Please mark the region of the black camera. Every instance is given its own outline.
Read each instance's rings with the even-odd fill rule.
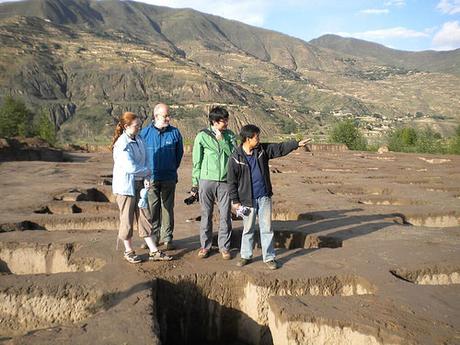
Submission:
[[[184,202],[186,205],[190,205],[194,203],[199,201],[199,198],[197,193],[196,195],[192,195],[188,197],[185,200],[184,198]]]
[[[184,198],[184,202],[186,205],[190,205],[194,203],[199,201],[199,197],[198,188],[196,187],[192,187],[190,193],[195,193],[193,194],[185,199]]]

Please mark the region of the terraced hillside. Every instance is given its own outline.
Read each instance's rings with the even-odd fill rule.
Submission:
[[[11,95],[23,98],[32,108],[45,107],[59,130],[61,139],[68,141],[104,142],[109,137],[114,120],[122,111],[129,110],[148,116],[156,102],[162,101],[172,105],[176,122],[186,137],[192,137],[206,122],[206,110],[210,103],[219,103],[228,106],[232,114],[231,127],[238,129],[243,123],[252,122],[258,124],[266,135],[306,131],[310,134],[324,134],[333,121],[342,116],[373,117],[377,120],[368,130],[379,135],[399,124],[398,118],[410,124],[434,126],[445,135],[451,133],[460,118],[460,79],[456,68],[446,68],[458,63],[458,51],[445,54],[429,53],[430,64],[408,65],[417,55],[422,60],[427,53],[405,54],[392,50],[392,59],[377,59],[371,53],[361,53],[368,45],[354,41],[348,46],[360,45],[359,56],[351,55],[349,50],[315,41],[310,43],[275,32],[187,9],[173,9],[128,1],[53,0],[28,1],[0,4],[0,97]]]

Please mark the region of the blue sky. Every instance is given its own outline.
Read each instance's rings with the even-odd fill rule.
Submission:
[[[460,48],[460,0],[352,0],[348,1],[332,0],[216,0],[143,0],[143,2],[172,7],[186,7],[240,21],[253,25],[277,31],[297,37],[307,41],[327,33],[331,33],[373,41],[396,49],[416,51],[432,49],[437,50],[448,50]]]
[[[171,0],[142,0],[141,2],[177,8],[186,7],[232,19],[256,26],[278,31],[308,41],[327,33],[338,34],[342,36],[359,38],[383,44],[396,49],[416,51],[432,49],[437,50],[448,50],[460,48],[460,0],[352,0],[348,1],[332,0]]]

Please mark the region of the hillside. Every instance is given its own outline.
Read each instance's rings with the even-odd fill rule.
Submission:
[[[373,59],[376,63],[395,66],[399,66],[411,69],[416,69],[422,71],[449,73],[460,75],[460,49],[449,51],[433,51],[411,52],[392,49],[379,44],[353,38],[344,38],[340,36],[327,34],[312,40],[308,43],[319,48],[326,48],[335,52],[366,59]]]
[[[443,132],[451,132],[460,116],[460,104],[451,102],[459,93],[460,78],[452,68],[451,58],[457,51],[449,52],[447,60],[434,53],[426,69],[421,65],[412,70],[407,63],[414,60],[402,54],[399,61],[374,57],[376,49],[390,49],[362,41],[354,56],[339,44],[326,44],[324,37],[309,43],[275,32],[187,9],[173,9],[127,1],[52,0],[29,1],[0,4],[0,71],[0,95],[20,96],[32,107],[45,107],[60,130],[61,139],[68,141],[104,141],[110,134],[114,120],[122,111],[131,110],[148,117],[157,101],[164,101],[172,106],[177,124],[188,138],[206,123],[206,109],[209,104],[220,103],[228,106],[232,114],[231,126],[236,129],[249,121],[260,125],[266,135],[304,131],[321,136],[335,119],[344,116],[360,117],[370,134],[376,136],[402,121],[433,123]],[[380,123],[374,124],[363,120],[370,117]],[[430,70],[429,66],[437,66],[438,70]]]

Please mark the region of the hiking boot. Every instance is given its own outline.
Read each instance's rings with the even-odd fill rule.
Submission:
[[[231,254],[229,250],[223,249],[225,250],[221,250],[221,254],[223,259],[226,260],[231,260]]]
[[[265,262],[265,263],[270,270],[275,270],[279,268],[277,267],[279,267],[277,262],[273,259],[272,260]]]
[[[172,257],[167,255],[161,251],[159,249],[158,251],[149,253],[149,261],[169,261],[173,259]]]
[[[142,260],[139,256],[135,254],[135,251],[127,251],[129,252],[125,252],[124,255],[125,260],[126,260],[131,263],[138,263],[142,262]]]
[[[165,250],[172,250],[176,249],[176,248],[172,242],[172,241],[168,242],[165,242]]]
[[[238,267],[242,267],[252,262],[252,259],[250,259],[240,258],[237,263],[237,264]]]
[[[204,259],[204,258],[208,258],[210,253],[210,250],[203,248],[201,248],[198,253],[198,257]]]

